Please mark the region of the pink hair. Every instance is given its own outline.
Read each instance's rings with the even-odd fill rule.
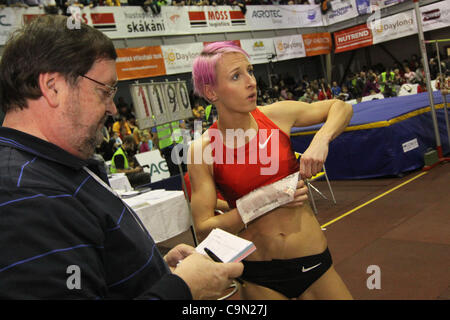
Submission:
[[[193,79],[194,93],[199,96],[206,99],[205,94],[205,86],[207,85],[216,86],[216,65],[219,59],[226,53],[230,53],[235,52],[244,54],[245,56],[249,58],[248,53],[231,41],[225,41],[223,42],[216,42],[206,45],[199,56],[194,60],[193,64],[192,79]]]

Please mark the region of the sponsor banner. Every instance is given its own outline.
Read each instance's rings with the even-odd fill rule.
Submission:
[[[241,47],[241,45],[240,40],[222,40],[220,41],[207,41],[203,42],[203,45],[206,46],[208,44],[216,42],[229,41],[233,42],[235,45]]]
[[[405,0],[356,0],[356,4],[358,13],[361,15],[369,14],[376,10],[380,10],[386,7],[387,7],[401,3],[407,1]]]
[[[302,35],[306,53],[306,56],[311,56],[325,54],[330,54],[332,45],[331,37],[330,33],[314,33],[312,34],[304,34]]]
[[[408,0],[370,0],[371,5],[372,7],[372,11],[376,10],[374,9],[376,8],[381,9],[394,5],[407,1]]]
[[[273,58],[270,60],[275,61],[274,56],[275,58],[275,50],[272,37],[267,39],[254,39],[240,40],[241,46],[250,56],[250,62],[254,64],[269,63],[269,58]]]
[[[188,12],[189,29],[185,29],[184,32],[189,31],[199,33],[205,33],[241,31],[248,30],[246,18],[238,6],[189,6],[185,7]]]
[[[22,16],[22,12],[14,8],[8,7],[0,10],[0,44],[5,44],[8,39],[13,32],[23,23],[21,22]]]
[[[372,32],[373,44],[387,41],[399,38],[404,37],[417,33],[416,17],[415,16],[414,10],[404,12],[380,19],[376,19],[370,24],[370,28]]]
[[[250,30],[257,30],[278,29],[302,27],[310,27],[323,26],[322,16],[319,5],[276,5],[262,6],[256,5],[254,6],[247,6],[246,18]]]
[[[302,35],[293,35],[291,36],[285,36],[281,37],[273,38],[275,48],[277,56],[277,61],[292,59],[304,57],[306,56],[305,47],[304,47]]]
[[[370,0],[356,0],[356,4],[358,13],[361,15],[370,14],[371,12],[370,4]]]
[[[358,16],[358,12],[356,4],[356,0],[332,0],[331,3],[331,8],[323,18],[324,25],[329,25],[351,19]]]
[[[193,61],[201,52],[203,48],[203,43],[192,43],[190,44],[164,45],[161,48],[165,64],[166,74],[174,74],[181,73],[192,72],[192,65]]]
[[[365,24],[360,25],[334,33],[335,47],[335,53],[337,53],[372,45],[373,43],[372,34],[371,30]]]
[[[446,0],[428,5],[420,8],[422,19],[422,23],[424,31],[427,31],[441,28],[450,27],[450,0]]]
[[[116,69],[119,80],[124,80],[144,78],[165,75],[166,73],[163,55],[162,52],[161,47],[157,46],[152,47],[146,47],[132,48],[116,49],[118,57],[116,61]]]

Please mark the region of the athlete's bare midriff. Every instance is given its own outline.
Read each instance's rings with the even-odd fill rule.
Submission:
[[[302,206],[294,208],[278,208],[272,211],[252,222],[244,230],[239,233],[239,237],[252,241],[258,249],[245,260],[254,261],[265,261],[273,259],[289,259],[318,254],[324,251],[327,246],[327,241],[315,216],[308,203]]]

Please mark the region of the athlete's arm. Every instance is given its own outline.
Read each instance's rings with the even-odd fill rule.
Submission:
[[[309,103],[293,101],[284,101],[276,103],[261,109],[261,110],[284,131],[289,134],[292,127],[295,126],[301,127],[308,126],[324,122],[324,124],[315,135],[309,146],[302,156],[300,163],[300,174],[302,178],[309,178],[320,172],[328,154],[328,145],[334,139],[346,128],[350,121],[353,114],[353,109],[351,105],[340,100],[334,99],[307,104]]]
[[[199,241],[201,241],[216,227],[231,233],[236,234],[244,228],[244,224],[237,210],[233,209],[221,215],[215,216],[214,212],[217,202],[217,195],[214,180],[207,163],[203,159],[199,162],[198,156],[195,160],[195,151],[198,155],[203,154],[204,146],[201,138],[192,143],[189,149],[189,156],[190,162],[188,166],[189,175],[191,180],[191,206],[196,233]]]

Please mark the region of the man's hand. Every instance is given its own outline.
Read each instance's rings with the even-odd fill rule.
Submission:
[[[198,253],[194,252],[182,260],[182,261],[173,271],[173,273],[179,276],[186,282],[190,289],[194,299],[216,299],[223,295],[224,291],[228,289],[233,279],[240,276],[243,271],[243,263],[219,263],[213,262],[210,258]],[[182,255],[187,252],[183,251]]]
[[[297,188],[294,195],[294,199],[290,202],[280,207],[282,207],[289,208],[301,206],[307,201],[308,197],[308,189],[303,180],[299,180],[297,184]]]
[[[164,259],[169,266],[172,271],[173,272],[177,265],[177,264],[190,255],[195,252],[195,248],[191,246],[184,244],[180,244],[170,250],[164,257]]]

